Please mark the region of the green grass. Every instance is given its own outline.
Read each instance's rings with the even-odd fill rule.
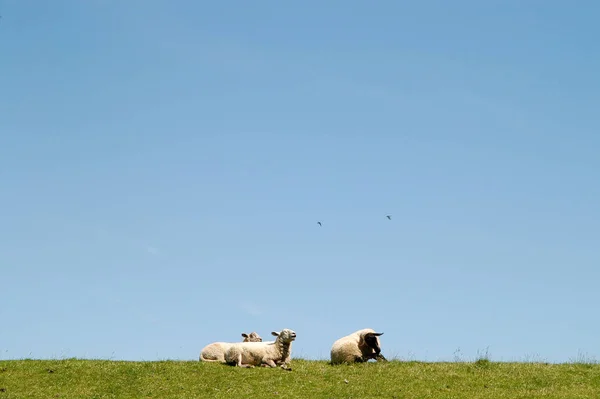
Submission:
[[[65,359],[61,360],[0,360],[0,399],[19,398],[255,398],[467,398],[600,398],[600,365],[588,363],[551,364],[535,363],[500,363],[482,359],[472,363],[461,362],[455,363],[392,362],[333,366],[324,361],[292,360],[293,371],[266,368],[244,369],[217,364],[192,361],[127,362],[122,361]]]

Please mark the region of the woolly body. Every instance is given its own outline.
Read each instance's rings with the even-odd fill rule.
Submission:
[[[222,342],[214,342],[204,347],[201,352],[199,360],[206,362],[214,362],[225,363],[224,355],[227,350],[236,343]],[[241,333],[244,338],[242,342],[258,343],[262,342],[262,338],[255,332],[249,333],[251,334]]]
[[[280,333],[272,332],[272,334],[278,338],[273,342],[254,342],[234,343],[225,353],[225,362],[239,367],[253,367],[257,366],[270,367],[276,367],[280,365],[283,368],[287,368],[291,360],[292,341],[296,339],[296,333],[288,329],[283,329]]]
[[[370,359],[385,360],[381,352],[378,336],[384,333],[377,333],[372,329],[362,329],[339,339],[334,342],[331,349],[331,363],[335,364],[361,362],[365,362]]]

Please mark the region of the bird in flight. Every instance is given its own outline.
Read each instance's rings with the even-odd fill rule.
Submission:
[[[386,216],[390,221],[391,219],[391,215],[386,215]]]
[[[322,226],[322,223],[320,221],[316,223],[319,224],[317,225]]]

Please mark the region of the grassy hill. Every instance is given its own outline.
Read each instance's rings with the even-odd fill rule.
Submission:
[[[586,364],[498,363],[482,360],[472,363],[432,363],[392,361],[387,363],[375,363],[333,366],[324,361],[292,360],[293,371],[266,368],[242,369],[223,365],[186,361],[129,362],[122,361],[67,359],[63,360],[18,360],[0,361],[0,399],[17,398],[278,398],[466,398],[600,398],[600,364]]]

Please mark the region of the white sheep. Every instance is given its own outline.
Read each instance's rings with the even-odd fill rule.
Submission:
[[[201,352],[199,360],[207,362],[216,362],[225,363],[224,355],[228,348],[235,343],[221,342],[214,342],[204,347]],[[242,342],[262,342],[262,338],[255,332],[249,334],[243,333],[241,334],[244,338]]]
[[[292,330],[288,329],[284,329],[280,332],[271,332],[272,335],[277,337],[274,342],[254,342],[234,343],[225,353],[225,359],[226,363],[234,366],[252,368],[256,366],[271,367],[273,368],[279,366],[285,369],[290,370],[292,342],[296,337],[296,333]]]
[[[370,359],[383,360],[387,360],[381,353],[379,338],[383,333],[378,333],[371,329],[362,329],[335,341],[331,349],[331,363],[335,364],[361,362],[365,362]]]

